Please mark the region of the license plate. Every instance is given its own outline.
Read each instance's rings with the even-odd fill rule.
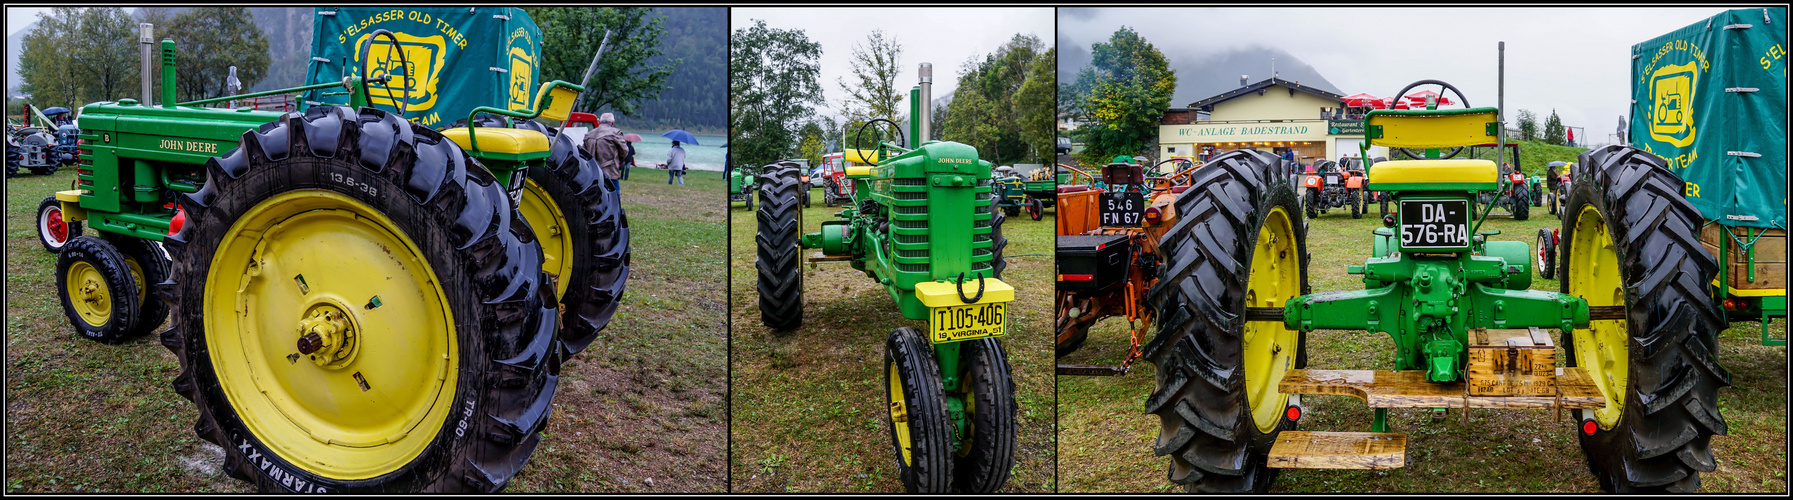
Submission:
[[[1145,208],[1144,197],[1142,193],[1136,192],[1106,192],[1101,195],[1101,209],[1100,213],[1102,226],[1140,226]]]
[[[931,308],[930,316],[930,336],[933,343],[946,343],[1000,336],[1005,334],[1006,302]]]
[[[1338,175],[1327,175],[1326,180],[1328,184],[1336,184],[1340,182],[1340,179]]]
[[[1401,247],[1408,249],[1461,249],[1469,246],[1469,238],[1467,234],[1468,205],[1466,200],[1402,200],[1399,209],[1401,232]]]

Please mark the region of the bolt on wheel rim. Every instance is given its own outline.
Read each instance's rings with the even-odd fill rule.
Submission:
[[[452,412],[459,360],[453,320],[442,286],[418,247],[386,216],[360,202],[330,191],[306,190],[284,193],[257,204],[235,222],[221,241],[205,281],[205,338],[222,392],[245,426],[269,451],[311,474],[342,480],[367,479],[396,470],[420,455],[436,437]],[[332,315],[334,345],[303,354],[299,346],[308,333],[322,333],[304,320],[321,314]],[[301,359],[323,353],[330,359]]]
[[[566,218],[559,208],[541,186],[532,179],[525,179],[524,189],[517,209],[530,226],[542,249],[544,259],[542,269],[555,277],[556,296],[564,299],[569,286],[573,265],[573,242],[566,231]],[[512,175],[521,175],[520,171]]]
[[[1289,395],[1278,391],[1279,382],[1290,367],[1299,342],[1299,332],[1289,329],[1280,321],[1250,321],[1243,328],[1243,373],[1247,399],[1254,423],[1260,432],[1271,433],[1282,419]],[[1285,209],[1278,207],[1271,210],[1259,231],[1247,284],[1246,307],[1283,307],[1286,301],[1300,293],[1300,265],[1292,221]]]
[[[892,424],[896,437],[901,459],[904,465],[913,465],[912,454],[913,444],[909,429],[906,400],[903,392],[901,379],[895,362],[891,363],[889,369],[888,377],[889,410]]]
[[[78,315],[88,324],[96,327],[105,325],[111,320],[112,306],[109,291],[106,286],[104,275],[89,263],[84,261],[74,261],[67,271],[66,291],[70,303]]]
[[[1593,207],[1585,207],[1576,218],[1574,239],[1571,243],[1573,255],[1567,255],[1569,275],[1561,277],[1568,283],[1568,293],[1586,300],[1589,307],[1625,306],[1624,289],[1617,252],[1605,221]],[[1627,385],[1629,336],[1626,319],[1590,321],[1589,327],[1577,333],[1574,339],[1576,364],[1586,369],[1590,378],[1607,400],[1607,406],[1593,411],[1594,419],[1601,429],[1608,430],[1617,424],[1624,411]]]

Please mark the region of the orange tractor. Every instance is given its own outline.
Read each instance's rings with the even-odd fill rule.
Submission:
[[[1132,362],[1140,356],[1144,338],[1153,323],[1153,314],[1145,301],[1147,290],[1156,283],[1161,263],[1158,243],[1177,218],[1172,203],[1176,195],[1186,190],[1197,165],[1182,157],[1161,162],[1151,169],[1120,159],[1103,167],[1099,176],[1068,167],[1074,175],[1090,179],[1087,184],[1060,185],[1056,196],[1058,205],[1057,230],[1056,354],[1060,358],[1076,350],[1085,342],[1090,328],[1104,318],[1121,317],[1129,322],[1131,350],[1119,366],[1057,365],[1057,373],[1064,375],[1126,375]],[[1175,171],[1161,176],[1147,176],[1168,163]]]

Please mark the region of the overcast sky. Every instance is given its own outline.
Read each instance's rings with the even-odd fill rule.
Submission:
[[[1543,121],[1553,108],[1566,125],[1584,127],[1593,142],[1601,142],[1616,129],[1618,118],[1629,109],[1630,46],[1721,13],[1726,7],[1687,8],[1218,8],[1061,10],[1058,28],[1060,43],[1075,43],[1085,47],[1108,38],[1119,26],[1130,26],[1164,53],[1200,57],[1256,45],[1281,49],[1309,63],[1346,95],[1363,92],[1386,98],[1415,80],[1440,79],[1461,89],[1475,106],[1496,106],[1498,42],[1506,41],[1506,107],[1509,124],[1516,122],[1517,110],[1530,109]],[[1269,60],[1262,69],[1250,72],[1255,82],[1270,74]]]
[[[955,87],[961,64],[973,55],[981,59],[1017,34],[1033,34],[1048,48],[1053,42],[1055,13],[1053,8],[936,9],[918,8],[806,8],[780,9],[734,8],[731,12],[731,31],[752,26],[754,18],[764,20],[770,28],[802,29],[809,40],[821,44],[820,72],[828,116],[842,116],[842,103],[848,95],[839,88],[838,80],[851,76],[851,54],[855,43],[864,46],[868,32],[879,29],[898,40],[902,48],[897,86],[904,94],[903,108],[908,107],[907,90],[917,83],[917,67],[924,62],[932,63],[934,70],[934,96],[938,97]]]
[[[8,7],[6,10],[7,30],[6,32],[9,37],[13,34],[29,25],[37,20],[37,13],[47,13],[52,9],[46,8]]]

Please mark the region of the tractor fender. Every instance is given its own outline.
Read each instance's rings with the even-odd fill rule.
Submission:
[[[1323,188],[1324,183],[1321,177],[1317,175],[1305,175],[1303,182],[1304,187],[1313,188]]]
[[[1365,178],[1362,176],[1350,176],[1345,181],[1345,187],[1349,189],[1362,189]]]

